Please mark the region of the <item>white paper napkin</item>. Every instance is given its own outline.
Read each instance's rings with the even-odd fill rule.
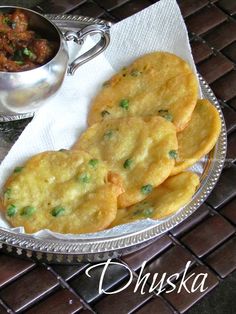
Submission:
[[[70,76],[66,77],[62,87],[55,97],[47,102],[36,114],[32,122],[28,125],[10,151],[0,166],[0,188],[2,187],[6,179],[15,167],[22,164],[33,155],[46,150],[57,150],[63,148],[70,148],[82,132],[86,127],[87,114],[91,100],[100,88],[102,83],[106,80],[114,73],[124,66],[130,63],[139,56],[149,52],[160,50],[174,53],[187,61],[195,72],[196,71],[190,48],[188,36],[186,28],[178,6],[175,0],[163,0],[134,15],[111,27],[111,44],[104,53],[79,68],[74,76]],[[7,227],[6,222],[2,216],[0,222],[0,226]],[[91,39],[86,41],[83,50],[91,45]],[[140,225],[132,223],[132,227],[136,225],[140,230]],[[42,236],[49,235],[41,232]],[[124,232],[123,228],[117,231]]]

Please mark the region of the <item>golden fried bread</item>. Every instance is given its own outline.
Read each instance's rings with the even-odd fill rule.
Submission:
[[[100,231],[115,226],[147,218],[162,219],[173,214],[188,203],[192,198],[200,183],[199,178],[195,173],[182,171],[190,167],[210,151],[216,143],[221,130],[221,122],[218,111],[208,100],[197,100],[198,90],[198,80],[188,64],[178,56],[165,52],[154,52],[138,58],[128,67],[124,68],[105,83],[97,96],[93,99],[88,118],[89,127],[80,137],[71,150],[52,151],[41,153],[33,157],[22,167],[17,167],[6,182],[0,204],[9,222],[15,227],[24,226],[26,232],[33,233],[43,229],[48,229],[55,232],[76,234]]]
[[[105,83],[102,89],[93,101],[88,120],[89,125],[104,120],[135,116],[154,116],[158,115],[162,116],[175,124],[177,131],[183,130],[190,119],[197,101],[198,85],[196,77],[186,62],[175,55],[165,52],[155,52],[140,57],[129,66],[112,77],[109,81]]]
[[[161,117],[157,116],[155,117],[133,117],[121,119],[109,119],[93,125],[83,133],[74,147],[74,149],[81,149],[86,151],[96,158],[106,161],[111,171],[110,176],[111,181],[124,187],[125,192],[118,197],[118,207],[120,208],[129,206],[145,198],[152,190],[155,187],[162,183],[170,174],[175,164],[176,150],[178,149],[176,131],[175,127],[172,123]]]
[[[7,182],[4,188],[5,193],[2,201],[7,218],[13,226],[24,226],[27,233],[31,233],[36,232],[42,229],[49,229],[56,232],[67,233],[79,233],[94,232],[105,229],[114,219],[117,211],[117,197],[120,192],[119,188],[113,184],[107,181],[108,173],[107,167],[101,160],[91,157],[88,153],[81,151],[50,151],[39,154],[30,159],[23,167],[18,167],[10,177]]]
[[[219,114],[215,106],[211,104],[207,99],[198,100],[198,101],[193,113],[192,117],[187,127],[182,131],[177,134],[178,144],[179,144],[178,157],[176,161],[176,164],[171,174],[174,175],[186,169],[191,166],[208,153],[209,153],[216,143],[220,133],[221,129],[221,122]]]
[[[112,223],[110,227],[113,227],[122,224],[129,223],[134,221],[143,219],[147,218],[156,219],[161,219],[173,214],[189,202],[193,196],[199,184],[199,177],[195,173],[189,172],[183,172],[173,177],[169,177],[166,181],[156,188],[153,191],[146,199],[141,202],[134,205],[126,209],[122,209],[118,210],[116,218]]]

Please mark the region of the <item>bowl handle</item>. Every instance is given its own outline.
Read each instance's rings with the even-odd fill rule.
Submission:
[[[85,37],[89,35],[97,34],[101,35],[101,37],[98,43],[90,49],[81,55],[77,58],[71,63],[69,64],[67,73],[70,75],[74,74],[78,67],[92,59],[98,55],[106,49],[109,44],[110,40],[109,28],[111,28],[107,25],[89,25],[77,32],[69,31],[66,32],[64,36],[67,41],[73,40],[75,42],[79,44],[82,44]]]

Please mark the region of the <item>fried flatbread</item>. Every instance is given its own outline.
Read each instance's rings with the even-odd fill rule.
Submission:
[[[117,118],[136,116],[154,116],[158,115],[162,116],[175,124],[177,131],[183,130],[190,119],[197,101],[197,80],[195,75],[185,61],[173,54],[165,52],[155,52],[143,56],[139,58],[132,64],[118,73],[105,83],[102,89],[93,101],[88,120],[89,126],[99,121]]]
[[[188,125],[183,131],[178,133],[177,136],[179,147],[178,153],[178,157],[176,160],[176,164],[171,174],[174,175],[181,172],[191,166],[195,163],[205,155],[210,152],[216,143],[220,133],[221,129],[221,122],[219,114],[215,106],[211,104],[207,99],[198,100],[198,101],[194,111],[191,119]]]
[[[149,218],[154,219],[162,219],[177,212],[181,208],[189,202],[193,196],[199,184],[199,177],[195,173],[189,172],[183,172],[173,177],[169,177],[166,181],[156,188],[153,191],[146,199],[141,202],[134,205],[126,209],[122,209],[118,210],[116,218],[112,223],[110,227],[128,223],[138,220]]]
[[[145,198],[152,190],[152,189],[160,184],[170,175],[175,163],[176,152],[178,148],[177,143],[176,129],[172,123],[161,117],[156,116],[143,118],[139,117],[135,117],[120,119],[109,119],[93,125],[84,132],[75,145],[73,149],[81,149],[86,151],[96,158],[106,161],[111,171],[110,177],[111,181],[124,187],[125,192],[118,197],[118,207],[120,208],[129,206]]]
[[[102,230],[108,226],[116,216],[117,208],[117,197],[120,192],[119,188],[107,180],[108,172],[106,165],[101,160],[92,158],[88,153],[81,151],[76,152],[63,150],[64,151],[52,151],[39,154],[30,159],[23,167],[17,167],[6,183],[5,187],[5,191],[2,202],[6,215],[8,221],[14,226],[24,226],[26,232],[31,233],[36,232],[42,229],[49,229],[56,232],[65,233],[79,233],[94,232]]]

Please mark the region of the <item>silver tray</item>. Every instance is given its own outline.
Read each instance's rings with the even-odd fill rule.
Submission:
[[[83,261],[97,261],[120,256],[137,250],[151,242],[158,237],[183,221],[199,208],[199,207],[206,199],[215,185],[222,171],[226,154],[227,142],[227,136],[224,118],[219,103],[207,83],[199,75],[199,79],[204,99],[208,98],[215,106],[219,112],[222,124],[222,129],[216,145],[207,157],[204,163],[204,170],[201,177],[201,184],[190,203],[178,211],[175,215],[163,220],[159,224],[134,233],[124,234],[114,237],[83,239],[79,240],[41,239],[25,234],[17,234],[10,230],[0,228],[0,246],[8,252],[22,256],[53,263],[75,263]],[[60,27],[63,31],[67,29],[76,29],[92,23],[108,23],[102,20],[76,16],[61,16],[49,15],[48,17]],[[25,117],[30,117],[28,113],[27,116],[18,115],[16,119],[21,119]]]

